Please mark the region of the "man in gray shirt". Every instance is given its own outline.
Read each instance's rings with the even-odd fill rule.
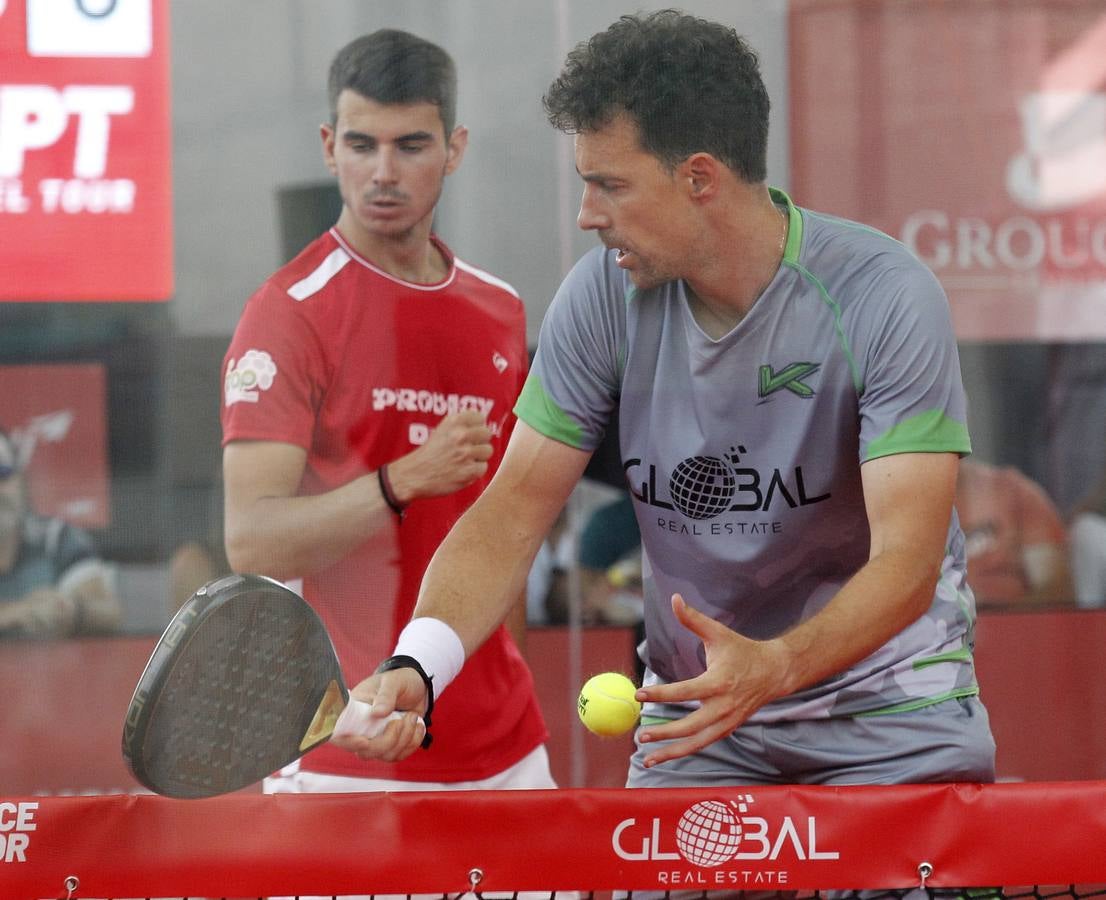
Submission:
[[[520,422],[494,483],[451,532],[429,568],[415,613],[387,666],[355,691],[385,715],[394,707],[421,711],[506,613],[544,536],[618,410],[621,454],[642,536],[646,618],[644,712],[628,782],[631,786],[988,781],[994,778],[994,745],[972,666],[974,600],[965,578],[964,538],[952,504],[959,458],[970,452],[964,395],[946,298],[932,274],[897,242],[867,227],[798,208],[787,195],[764,184],[769,102],[754,53],[731,29],[671,11],[626,17],[574,50],[544,100],[553,125],[575,135],[577,168],[585,185],[578,225],[596,232],[603,245],[585,256],[564,281],[543,324],[538,353],[517,407]],[[408,753],[395,730],[375,739],[347,738],[347,747],[368,756]]]

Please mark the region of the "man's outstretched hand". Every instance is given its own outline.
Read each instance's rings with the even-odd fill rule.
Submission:
[[[746,638],[687,604],[679,593],[672,596],[672,609],[679,623],[698,636],[704,645],[707,669],[700,675],[688,680],[642,688],[636,694],[637,700],[665,703],[699,701],[699,708],[680,718],[664,725],[646,725],[638,735],[643,743],[668,742],[645,757],[646,767],[695,753],[717,740],[731,733],[764,704],[786,693],[785,680],[787,662],[783,645],[772,641],[758,641]]]

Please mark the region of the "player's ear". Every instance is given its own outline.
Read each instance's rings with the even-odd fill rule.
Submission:
[[[462,125],[457,125],[447,140],[447,151],[446,174],[450,174],[458,168],[467,146],[468,138],[468,129]]]
[[[337,174],[337,166],[334,155],[335,139],[336,133],[334,127],[326,123],[320,124],[320,133],[324,162],[328,170],[335,175]]]
[[[688,195],[694,202],[702,202],[712,199],[719,192],[722,173],[719,161],[713,155],[703,152],[693,153],[677,166],[677,176],[684,185]]]

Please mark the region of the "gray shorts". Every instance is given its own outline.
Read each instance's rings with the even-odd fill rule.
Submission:
[[[696,787],[742,785],[832,784],[847,785],[959,782],[993,782],[995,777],[995,747],[985,707],[977,697],[943,701],[914,711],[865,717],[822,719],[759,725],[748,724],[691,756],[670,760],[646,770],[641,763],[648,751],[662,742],[636,746],[627,781],[627,787]],[[684,708],[653,704],[647,713],[674,719],[687,713]]]

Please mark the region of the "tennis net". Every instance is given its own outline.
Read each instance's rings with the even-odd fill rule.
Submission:
[[[420,894],[502,896],[520,892],[576,891],[585,897],[608,897],[623,891],[698,894],[751,892],[794,896],[900,896],[923,890],[933,897],[1083,898],[1106,895],[1106,782],[1056,782],[1028,784],[683,789],[390,793],[350,795],[234,795],[190,802],[139,794],[96,797],[0,797],[0,897],[9,900],[40,898],[219,898]]]

